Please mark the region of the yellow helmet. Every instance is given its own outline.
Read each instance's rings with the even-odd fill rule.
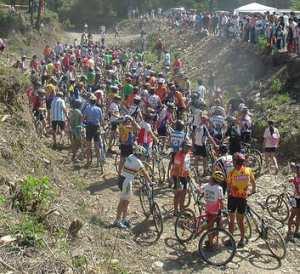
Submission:
[[[224,172],[218,171],[214,171],[212,175],[212,179],[216,182],[218,183],[222,183],[226,181],[225,177],[223,173]]]

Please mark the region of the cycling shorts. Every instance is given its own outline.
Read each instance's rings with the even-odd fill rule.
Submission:
[[[174,183],[174,189],[177,190],[187,190],[188,178],[186,177],[177,177],[173,176],[172,178]]]
[[[229,196],[228,199],[228,210],[230,213],[234,213],[237,212],[239,214],[244,215],[246,211],[247,204],[247,200],[242,198],[233,197]]]
[[[95,125],[87,125],[86,130],[86,139],[88,142],[92,142],[90,141],[94,140],[94,142],[98,142],[100,141],[100,137],[99,126]]]
[[[120,175],[118,184],[119,186],[120,191],[121,189],[120,199],[122,200],[126,200],[128,201],[132,195],[132,185],[133,181],[130,179]]]

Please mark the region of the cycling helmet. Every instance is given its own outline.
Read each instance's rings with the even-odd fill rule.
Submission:
[[[141,97],[137,95],[134,97],[134,103],[138,103],[141,102]]]
[[[37,93],[42,95],[47,93],[46,92],[45,89],[41,88],[39,88],[37,92],[39,92]]]
[[[224,115],[224,108],[220,106],[216,106],[213,113],[216,115]]]
[[[177,120],[175,124],[175,130],[182,131],[184,128],[184,122],[181,120]]]
[[[171,102],[167,102],[166,105],[167,107],[171,109],[175,109],[175,104]]]
[[[137,145],[133,147],[133,154],[142,156],[146,155],[147,152],[145,148],[139,145]]]
[[[225,182],[225,177],[223,173],[224,172],[219,171],[215,171],[211,174],[213,175],[211,176],[214,181],[218,183],[222,183]]]
[[[80,99],[76,99],[75,101],[74,99],[73,106],[75,108],[81,108],[82,103]]]
[[[221,144],[219,148],[221,154],[226,154],[228,152],[228,148],[225,144]]]
[[[237,152],[235,154],[234,152],[233,158],[236,164],[240,165],[244,164],[244,163],[246,159],[245,160],[245,155],[241,153]]]
[[[90,101],[96,101],[97,99],[97,97],[93,94],[91,94],[89,98]]]

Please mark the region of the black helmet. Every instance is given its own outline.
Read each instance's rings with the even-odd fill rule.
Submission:
[[[184,128],[184,122],[181,120],[177,120],[175,124],[175,130],[182,131]]]
[[[226,154],[228,151],[228,149],[226,145],[225,144],[221,144],[219,149],[221,154]]]

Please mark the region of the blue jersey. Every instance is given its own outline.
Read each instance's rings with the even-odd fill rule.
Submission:
[[[173,151],[174,152],[178,152],[181,147],[186,137],[186,133],[183,131],[174,130],[170,135],[170,145]]]

